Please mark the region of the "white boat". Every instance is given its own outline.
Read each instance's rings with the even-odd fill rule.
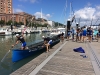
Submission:
[[[24,30],[24,34],[30,34],[32,30],[28,28]]]
[[[54,35],[58,35],[62,33],[63,31],[65,37],[65,28],[58,28],[54,30],[52,30],[54,31],[49,34]]]
[[[18,33],[30,34],[31,30],[32,29],[26,28],[18,28],[17,30],[17,34]]]
[[[11,35],[12,33],[11,29],[4,28],[0,28],[0,35]]]

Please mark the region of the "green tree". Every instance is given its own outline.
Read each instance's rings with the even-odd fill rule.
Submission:
[[[29,22],[26,18],[26,27],[29,23]]]
[[[15,26],[19,25],[18,24],[18,22],[14,21],[13,24]]]
[[[44,24],[43,27],[47,27],[47,24]]]
[[[24,25],[24,23],[22,22],[17,23],[20,25]]]
[[[2,20],[0,22],[1,27],[6,23],[4,22],[6,21]]]
[[[10,25],[13,24],[12,20],[8,20],[10,21],[6,22],[6,25]]]

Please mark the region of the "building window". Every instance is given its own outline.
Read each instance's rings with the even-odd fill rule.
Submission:
[[[10,6],[10,4],[7,5]]]
[[[16,19],[16,17],[14,17],[14,22]]]

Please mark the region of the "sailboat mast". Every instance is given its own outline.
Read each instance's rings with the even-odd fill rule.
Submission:
[[[67,4],[67,0],[66,0],[65,11],[65,26],[66,24],[66,14]]]
[[[41,19],[42,17],[42,7],[41,9]]]
[[[14,8],[13,10],[13,21],[12,22],[14,26]]]
[[[71,2],[70,5],[70,19],[71,21],[72,12],[71,8],[72,6]]]

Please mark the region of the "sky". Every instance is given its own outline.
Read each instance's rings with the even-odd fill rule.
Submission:
[[[76,21],[73,22],[73,26],[74,25],[77,23],[78,23],[82,26],[84,25],[99,24],[100,22],[99,17],[100,19],[100,0],[13,0],[13,6],[14,12],[25,12],[36,16],[36,18],[40,18],[41,16],[41,9],[42,11],[43,18],[49,20],[57,22],[64,24],[66,24],[68,19],[72,18],[75,14]],[[71,3],[71,7],[70,5]]]

